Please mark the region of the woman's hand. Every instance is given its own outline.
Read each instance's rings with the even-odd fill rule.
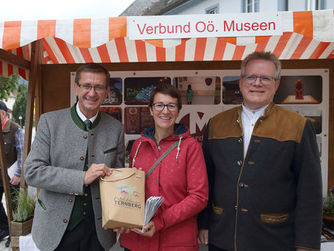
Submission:
[[[202,244],[208,245],[208,229],[201,229],[200,228],[198,237],[199,239],[199,243]]]
[[[125,227],[120,227],[118,228],[113,228],[113,231],[119,234],[125,233],[129,233],[130,231],[131,230]]]
[[[138,228],[134,228],[130,230],[140,235],[142,235],[148,237],[152,237],[154,235],[155,231],[155,225],[153,221],[151,221],[146,225],[144,227],[145,232],[144,233]]]

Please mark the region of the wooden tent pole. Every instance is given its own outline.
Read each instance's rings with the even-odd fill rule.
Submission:
[[[11,222],[13,218],[12,205],[12,199],[10,191],[9,176],[8,178],[7,169],[8,167],[4,168],[1,168],[1,172],[4,191],[5,195],[6,205],[7,217],[8,221],[9,231],[11,234],[11,226],[10,222]],[[16,56],[9,52],[2,49],[0,49],[0,59],[1,59],[10,63],[26,69],[30,69],[30,61],[24,59],[20,57]],[[5,167],[4,146],[4,142],[3,137],[2,128],[0,125],[0,165],[1,167]],[[0,124],[1,126],[1,121]]]
[[[30,72],[28,89],[27,100],[26,112],[25,121],[25,134],[24,139],[23,160],[23,164],[25,160],[29,152],[30,152],[32,135],[33,119],[35,99],[35,92],[36,86],[41,85],[41,67],[43,52],[42,40],[37,40],[32,43],[31,48],[31,57]],[[26,189],[27,187],[24,177],[24,169],[22,165],[21,175],[21,179],[20,184],[21,188]]]
[[[8,178],[7,168],[8,168],[5,164],[5,163],[4,143],[1,123],[0,121],[0,162],[2,179],[4,191],[5,192],[6,206],[8,222],[9,230],[10,232],[10,223],[12,219],[12,201],[10,192],[9,177]],[[1,200],[0,203],[2,203]]]
[[[39,71],[38,77],[38,81],[35,83],[37,84],[35,88],[35,125],[37,125],[38,124],[39,118],[42,113],[42,85],[41,71]]]
[[[26,69],[30,69],[30,61],[27,60],[2,49],[0,49],[0,59],[9,63]]]

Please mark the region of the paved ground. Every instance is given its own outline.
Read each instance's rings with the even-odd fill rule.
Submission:
[[[4,240],[0,242],[0,250],[3,251],[10,251],[11,249],[11,247],[6,248],[5,246],[6,240],[5,238]],[[5,195],[3,195],[2,202],[5,209],[6,211],[6,208]]]
[[[0,250],[3,251],[10,251],[11,249],[11,247],[6,248],[5,245],[6,240],[2,240],[4,241],[0,242]],[[116,244],[110,251],[123,251],[123,249],[118,245],[120,244]],[[205,251],[208,249],[204,246],[201,246],[200,249],[200,251]]]
[[[10,251],[11,249],[11,247],[6,248],[5,246],[6,240],[4,240],[0,242],[0,250],[3,251]]]

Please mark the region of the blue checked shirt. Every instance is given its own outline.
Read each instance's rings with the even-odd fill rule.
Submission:
[[[17,153],[17,169],[15,173],[16,176],[20,177],[21,173],[22,165],[23,149],[24,139],[24,133],[22,129],[20,128],[18,128],[15,135],[15,145]]]

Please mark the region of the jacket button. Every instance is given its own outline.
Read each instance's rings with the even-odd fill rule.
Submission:
[[[83,155],[82,157],[81,155],[80,160],[84,160],[85,159]]]
[[[67,219],[63,219],[63,223],[67,223],[69,221]]]
[[[242,182],[238,185],[242,188],[247,188],[248,186],[248,185]]]
[[[69,197],[68,202],[72,203],[70,202],[73,202],[73,200],[74,199],[70,198]]]
[[[243,142],[242,138],[239,138],[238,141],[238,143],[242,143]]]
[[[242,208],[241,211],[244,212],[248,212],[248,209]]]
[[[89,137],[86,135],[84,135],[83,138],[86,139]]]
[[[238,206],[236,204],[234,208],[235,210],[236,212],[238,210]]]
[[[242,161],[240,160],[238,160],[237,163],[238,166],[241,166],[242,165]]]

